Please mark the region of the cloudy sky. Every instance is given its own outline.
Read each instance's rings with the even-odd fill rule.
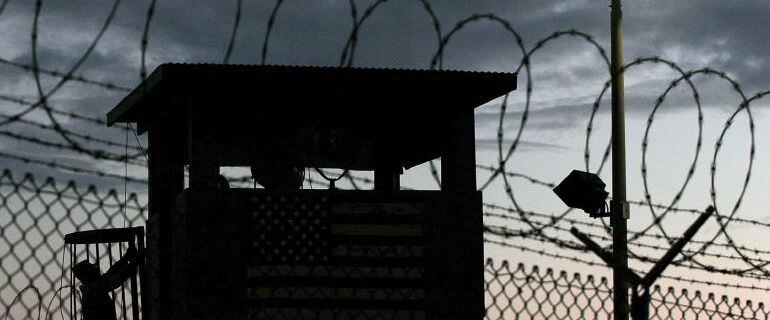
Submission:
[[[224,62],[234,33],[229,63],[338,66],[341,60],[355,23],[359,25],[352,66],[430,69],[440,41],[461,22],[468,22],[449,39],[442,58],[444,69],[514,72],[521,66],[522,52],[508,26],[521,36],[525,52],[556,31],[578,30],[609,52],[609,1],[513,1],[491,0],[457,1],[419,1],[391,0],[372,7],[372,1],[355,0],[355,21],[349,0],[286,0],[276,9],[275,1],[191,1],[161,0],[156,2],[147,33],[146,66],[148,72],[163,62]],[[642,160],[647,162],[649,177],[646,186],[654,203],[669,204],[684,184],[690,165],[695,161],[694,177],[687,184],[678,207],[704,209],[711,201],[711,166],[717,141],[742,100],[726,77],[737,82],[746,98],[769,89],[770,5],[767,1],[660,1],[636,0],[624,4],[625,61],[655,56],[676,63],[684,72],[707,68],[725,73],[726,79],[714,73],[692,77],[702,105],[702,147],[695,159],[699,112],[690,87],[683,81],[667,93],[650,128],[646,158],[641,151],[648,120],[657,99],[680,74],[665,64],[647,63],[631,68],[626,74],[629,198],[642,201],[646,194],[641,172]],[[9,100],[39,101],[42,90],[53,109],[101,119],[127,92],[79,81],[61,82],[59,77],[41,73],[39,90],[34,73],[19,67],[37,64],[43,70],[67,73],[93,81],[131,89],[142,80],[142,41],[151,1],[44,0],[37,16],[34,1],[4,1],[0,18],[0,114],[0,122],[28,108]],[[550,42],[531,56],[532,101],[520,143],[505,169],[551,183],[558,181],[573,169],[585,169],[584,152],[591,108],[608,76],[607,67],[595,47],[584,38],[566,35]],[[126,132],[60,115],[53,116],[69,134],[39,128],[52,125],[50,117],[38,107],[14,122],[0,125],[1,166],[20,176],[29,171],[41,180],[47,176],[123,191],[123,180],[69,172],[14,159],[26,158],[123,176],[126,168],[121,162],[99,160],[71,150],[73,145],[124,155],[123,147],[83,139],[83,134],[119,144],[126,142]],[[751,104],[756,154],[751,163],[751,129],[748,112],[742,111],[732,120],[717,158],[714,182],[719,212],[729,216],[740,197],[747,172],[752,174],[736,216],[769,223],[767,186],[770,178],[770,158],[767,99]],[[495,166],[498,160],[496,134],[500,120],[500,99],[477,110],[477,163]],[[556,216],[565,209],[548,188],[517,178],[509,179],[517,204],[525,209]],[[490,244],[488,257],[607,275],[607,270]],[[589,170],[597,171],[609,137],[609,93],[605,94],[591,129]],[[508,149],[522,123],[528,74],[519,73],[519,90],[511,94],[503,121],[504,149]],[[764,228],[748,224],[733,224],[727,229],[739,245],[767,250]],[[504,241],[527,248],[595,260],[591,255],[563,249],[532,239],[516,238]],[[494,180],[485,191],[485,202],[511,207],[502,179]],[[412,187],[436,188],[425,166],[406,172],[405,182]],[[678,235],[694,218],[693,214],[669,214],[662,224],[667,233]],[[629,224],[632,230],[643,231],[653,218],[648,207],[635,207]],[[519,221],[488,218],[487,224],[517,230],[529,228]],[[706,242],[717,234],[718,225],[711,220],[698,237]],[[141,157],[127,168],[130,176],[142,178],[145,174]],[[550,228],[547,235],[571,241],[569,233]],[[746,284],[753,281],[738,277],[718,276],[725,282]],[[568,217],[588,223],[600,223],[573,211]],[[143,183],[128,183],[129,192],[145,193]],[[490,174],[481,168],[478,173],[480,186]],[[687,275],[690,270],[677,267],[670,275]],[[711,286],[706,290],[729,294],[729,289]],[[600,172],[609,185],[609,163]],[[663,253],[640,249],[640,253],[658,257]],[[137,145],[133,136],[128,136],[132,155]],[[730,261],[732,268],[747,268],[742,262]],[[269,18],[276,11],[267,44]],[[566,229],[572,224],[563,220],[556,225]],[[650,265],[634,261],[632,265],[645,269]],[[689,284],[666,280],[680,288]],[[754,293],[740,291],[741,295],[754,297]],[[661,230],[651,229],[648,234],[660,234]],[[770,287],[765,280],[759,286]]]

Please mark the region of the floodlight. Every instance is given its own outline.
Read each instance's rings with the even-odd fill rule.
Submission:
[[[595,174],[577,170],[573,170],[560,184],[553,189],[557,196],[569,207],[581,209],[594,218],[609,216],[605,201],[609,193],[603,189],[607,185]]]

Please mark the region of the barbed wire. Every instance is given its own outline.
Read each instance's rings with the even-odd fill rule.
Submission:
[[[500,109],[500,122],[498,126],[498,141],[499,161],[497,170],[493,170],[493,176],[481,186],[484,188],[499,175],[505,181],[505,190],[518,212],[523,212],[516,201],[511,184],[507,180],[508,174],[498,174],[506,171],[505,164],[515,151],[521,138],[528,116],[530,101],[533,88],[530,67],[531,56],[550,41],[563,36],[571,36],[581,38],[596,48],[609,70],[609,63],[605,50],[589,35],[573,30],[557,32],[537,42],[534,48],[528,51],[524,47],[522,38],[509,22],[492,14],[477,14],[461,20],[446,35],[442,36],[436,53],[432,59],[431,66],[441,68],[444,49],[453,35],[470,23],[483,20],[496,22],[516,38],[516,43],[522,52],[523,56],[519,65],[515,71],[525,70],[527,76],[524,108],[517,133],[507,152],[503,156],[502,147],[504,122],[507,102],[507,95],[503,100]],[[647,63],[665,64],[682,76],[672,81],[669,86],[656,100],[656,104],[649,117],[642,149],[646,161],[648,138],[655,114],[665,100],[669,92],[681,82],[686,82],[692,91],[698,114],[698,138],[693,159],[685,181],[671,202],[658,217],[652,204],[647,177],[648,172],[646,162],[642,168],[645,185],[645,196],[654,218],[650,226],[646,228],[644,234],[652,227],[656,227],[663,233],[663,237],[668,241],[672,239],[662,227],[661,222],[669,212],[675,212],[677,204],[692,178],[702,146],[703,114],[699,94],[690,77],[699,74],[708,74],[728,81],[740,95],[744,102],[739,109],[747,109],[749,102],[736,82],[723,73],[705,69],[687,72],[671,61],[658,57],[636,59],[624,67],[624,73],[628,68]],[[560,221],[569,211],[556,216],[551,223],[537,226],[527,221],[527,216],[520,216],[531,229],[525,234],[536,234],[556,243],[562,243],[561,239],[546,236],[543,232]],[[593,121],[604,93],[609,89],[609,80],[604,86],[592,109],[592,113],[586,132],[586,168],[590,170],[590,139]],[[355,45],[363,18],[355,26],[343,51],[341,63],[347,61],[348,66],[352,65]],[[719,232],[712,241],[705,241],[699,250],[694,251],[692,255],[683,258],[691,261],[693,255],[704,252],[720,234],[726,234],[726,223],[720,222],[726,218],[720,215],[714,215],[721,226]],[[603,156],[597,172],[601,171],[607,161],[609,153],[609,142]],[[373,4],[365,10],[364,18],[370,16],[383,1]],[[427,4],[426,8],[434,22],[434,29],[440,34],[441,27]],[[741,251],[747,248],[738,246],[729,238],[726,244],[737,251]],[[436,167],[431,162],[431,172],[436,182],[440,184]],[[275,12],[282,1],[278,1],[269,25],[275,24]],[[546,186],[554,185],[530,178],[529,181]],[[753,120],[751,120],[752,150],[752,162],[754,153],[753,132]],[[727,219],[731,221],[735,218],[735,210]],[[752,265],[753,269],[763,271],[761,266]],[[263,46],[269,41],[266,35]],[[746,181],[741,197],[745,194]],[[725,128],[729,127],[732,122],[728,121]],[[752,175],[749,170],[746,180]],[[355,6],[350,9],[355,13]],[[741,221],[751,221],[746,218]]]
[[[651,233],[644,233],[637,231],[629,231],[629,235],[635,236],[639,239],[647,238],[653,240],[663,241],[670,244],[680,239],[679,237],[667,238],[659,234]],[[563,218],[562,221],[577,226],[582,226],[597,229],[601,229],[606,232],[607,227],[600,224],[591,223],[575,219],[567,218]],[[485,211],[484,215],[489,217],[507,220],[520,220],[519,214],[510,214]],[[732,249],[732,245],[725,242],[711,242],[702,240],[692,239],[689,243],[700,244],[704,244],[708,242],[713,246],[723,248]],[[493,210],[499,210],[511,213],[516,213],[514,208],[504,207],[489,203],[484,203],[484,207]],[[740,250],[747,251],[757,254],[770,254],[770,250],[765,250],[738,245]],[[550,220],[555,218],[551,215],[530,211],[522,213],[537,218]],[[689,209],[682,209],[696,213],[699,210]],[[646,203],[638,203],[637,206],[646,206]],[[606,237],[606,235],[601,235],[597,234],[596,237]],[[666,207],[663,205],[653,205],[657,207]],[[639,240],[630,242],[634,245]]]
[[[537,237],[524,236],[522,230],[509,230],[506,226],[487,223],[485,226],[486,230],[495,235],[502,236],[506,238],[511,238],[536,239],[541,242],[548,240]],[[639,242],[631,242],[629,245],[641,248],[646,248],[664,252],[670,248],[662,245]],[[709,252],[702,252],[697,254],[704,256],[733,260],[743,259],[737,255]],[[484,212],[484,217],[499,218],[506,220],[520,221],[521,220],[518,216],[514,216],[490,212]],[[583,233],[593,238],[605,241],[611,241],[611,237],[603,234],[583,231]],[[568,249],[582,248],[582,245],[573,241],[568,241]],[[555,231],[569,232],[570,228],[563,226],[553,226]],[[660,240],[665,239],[665,237],[646,234],[644,236],[648,238],[652,238]],[[732,249],[730,245],[726,243],[718,243],[714,245]],[[760,262],[770,262],[770,259],[757,258],[750,259]],[[603,229],[602,227],[594,224],[584,224],[584,226],[594,227],[598,229]],[[696,254],[694,250],[683,250],[691,255]],[[535,222],[538,224],[543,224],[543,222]]]
[[[231,56],[236,40],[236,38],[240,24],[242,8],[242,0],[236,0],[236,8],[234,18],[233,26],[232,30],[225,54],[222,63],[227,64]]]
[[[0,58],[0,64],[6,65],[18,68],[28,72],[36,72],[67,81],[72,81],[95,86],[100,87],[107,90],[128,92],[132,90],[131,88],[123,86],[110,82],[91,79],[80,75],[70,74],[66,74],[56,70],[51,70],[38,67],[31,65],[13,61],[4,58]]]
[[[55,161],[48,161],[31,158],[31,157],[16,155],[0,151],[0,157],[25,163],[45,166],[55,170],[90,175],[101,177],[119,179],[121,180],[126,179],[130,182],[145,184],[149,181],[145,179],[135,178],[122,175],[105,172],[94,169],[81,168],[79,167],[63,164]]]
[[[507,239],[516,238],[521,238],[546,244],[556,244],[560,249],[581,250],[584,248],[582,244],[571,240],[565,240],[559,243],[554,243],[551,241],[538,236],[528,235],[522,238],[522,234],[527,230],[512,230],[503,226],[485,225],[485,234],[497,236]],[[746,269],[732,269],[707,266],[703,267],[693,263],[687,263],[679,261],[673,261],[672,265],[689,269],[742,277],[759,280],[769,280],[770,276],[762,274],[755,274]],[[665,252],[670,248],[657,245],[638,243],[629,243],[630,246],[645,249],[650,249],[660,252]],[[716,253],[704,252],[699,254],[700,256],[717,258],[729,260],[742,260],[741,256],[725,255]],[[630,253],[629,257],[643,263],[654,264],[658,262],[658,258],[652,258],[647,256]],[[611,237],[599,234],[585,233],[587,236],[604,241],[611,241]],[[770,260],[754,258],[751,260],[767,265]],[[555,231],[569,232],[569,229],[564,227],[554,227]],[[692,255],[697,252],[690,250],[684,250],[681,252]]]
[[[533,249],[526,246],[508,242],[501,240],[496,240],[485,238],[485,243],[497,245],[503,247],[515,249],[519,251],[531,253],[546,257],[573,262],[592,267],[607,267],[603,262],[586,259],[575,256],[556,253],[547,251],[547,249]],[[741,289],[755,290],[759,291],[770,292],[770,287],[765,287],[757,286],[753,284],[747,285],[722,281],[715,281],[703,280],[695,278],[689,278],[677,276],[672,276],[663,274],[661,278],[689,284],[695,284],[711,286],[717,286],[726,288]],[[634,271],[640,273],[645,271],[632,268],[628,268]],[[586,249],[584,252],[588,252]]]
[[[723,72],[707,68],[685,70],[672,61],[659,57],[636,58],[623,67],[623,72],[646,65],[664,65],[677,74],[657,98],[648,116],[641,148],[642,156],[641,170],[644,199],[630,202],[639,207],[646,206],[652,217],[649,224],[629,233],[629,243],[639,249],[664,250],[662,246],[640,241],[664,241],[670,243],[678,238],[670,234],[663,222],[674,213],[698,214],[699,210],[679,207],[679,202],[690,187],[703,153],[703,111],[701,97],[692,79],[697,76],[705,76],[723,80],[740,98],[740,104],[725,122],[715,146],[709,170],[711,203],[718,209],[713,217],[720,229],[709,239],[692,241],[698,248],[688,250],[675,263],[679,266],[717,272],[731,270],[730,274],[749,278],[769,275],[768,260],[749,255],[768,254],[769,250],[738,245],[728,229],[732,222],[770,230],[770,223],[737,216],[753,175],[756,152],[755,125],[750,106],[770,93],[764,91],[748,97],[736,80]],[[574,38],[594,49],[609,73],[609,61],[606,50],[589,34],[573,29],[554,32],[537,41],[530,49],[512,22],[493,13],[475,14],[459,19],[446,33],[429,0],[417,0],[430,22],[436,41],[436,49],[427,66],[432,69],[443,69],[445,55],[453,38],[472,24],[486,22],[500,26],[513,40],[521,57],[514,70],[525,75],[524,101],[516,131],[506,131],[506,118],[510,115],[508,94],[500,102],[496,136],[498,157],[496,165],[478,165],[478,170],[490,173],[479,189],[491,191],[494,181],[503,181],[503,189],[511,205],[506,214],[487,214],[492,217],[525,225],[507,237],[526,237],[553,244],[569,250],[583,249],[564,236],[565,224],[589,225],[597,231],[610,232],[607,224],[588,224],[567,217],[571,210],[555,213],[536,212],[522,208],[513,179],[520,179],[532,186],[553,188],[555,184],[532,175],[513,171],[510,160],[520,148],[531,116],[532,97],[535,85],[532,75],[532,60],[550,44],[560,39]],[[115,18],[121,0],[114,0],[98,32],[72,66],[64,72],[41,67],[38,60],[38,34],[44,0],[35,0],[32,33],[30,34],[32,64],[19,63],[0,56],[0,64],[32,73],[37,93],[36,101],[0,94],[0,101],[20,106],[22,110],[12,114],[0,113],[0,127],[15,124],[54,134],[60,141],[31,135],[22,131],[0,130],[0,134],[7,139],[87,156],[95,160],[106,160],[139,167],[146,167],[146,155],[137,136],[136,144],[83,134],[62,124],[62,118],[76,120],[88,126],[101,127],[107,125],[103,119],[53,106],[50,101],[65,83],[74,82],[108,91],[127,92],[132,86],[93,79],[77,73],[90,56]],[[692,157],[682,183],[677,189],[672,199],[664,204],[653,201],[653,191],[649,182],[650,171],[648,158],[655,116],[659,113],[668,97],[680,84],[686,84],[691,93],[697,120],[697,136]],[[719,201],[716,184],[717,163],[727,132],[734,126],[736,117],[744,113],[748,118],[748,129],[751,140],[747,170],[737,198],[728,213],[718,210],[725,206]],[[339,66],[354,67],[357,45],[366,23],[388,0],[377,0],[360,10],[355,0],[348,0],[352,28],[340,53]],[[71,165],[62,160],[45,160],[3,151],[2,158],[73,173],[146,184],[146,179]],[[609,161],[610,143],[604,148],[598,165],[591,166],[592,138],[596,131],[594,127],[601,103],[610,86],[608,79],[601,87],[592,106],[585,132],[584,159],[586,170],[600,174]],[[151,0],[148,6],[139,46],[140,56],[140,79],[146,78],[151,29],[157,6],[157,0]],[[276,0],[266,23],[262,40],[260,63],[266,65],[274,27],[279,19],[284,0]],[[232,26],[222,62],[228,63],[236,49],[242,17],[242,0],[236,0]],[[725,259],[745,264],[745,268],[724,268],[699,258]],[[370,179],[347,172],[342,176],[355,188],[359,188],[356,182],[371,183]],[[44,74],[57,80],[48,90],[43,90],[41,78]],[[441,185],[437,167],[431,161],[429,170],[435,182]],[[36,111],[42,111],[48,123],[29,116]],[[629,253],[640,261],[652,261],[650,257],[634,252]],[[712,247],[720,250],[731,249],[732,254],[710,251]],[[0,16],[5,11],[7,0],[0,4]],[[127,148],[132,154],[120,153],[116,148]],[[130,126],[116,125],[119,130],[131,130]],[[312,177],[308,177],[308,182],[324,185]],[[249,177],[236,177],[234,181],[247,181]],[[505,142],[508,135],[514,136],[507,147]],[[598,233],[592,233],[601,240],[608,238]]]

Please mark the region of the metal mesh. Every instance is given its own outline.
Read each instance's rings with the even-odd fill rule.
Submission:
[[[135,196],[124,198],[115,191],[103,193],[92,187],[80,190],[73,182],[62,186],[49,179],[39,183],[30,174],[17,179],[7,170],[0,175],[0,224],[2,228],[0,240],[0,272],[6,281],[0,282],[0,302],[3,316],[8,315],[8,319],[38,319],[38,307],[43,310],[40,318],[70,313],[69,297],[74,293],[68,286],[69,278],[65,269],[70,267],[71,261],[63,240],[64,234],[80,230],[144,225],[147,209],[146,204]],[[489,260],[485,265],[485,303],[487,319],[610,319],[612,311],[611,287],[607,279],[577,274],[572,275],[520,265],[512,266],[506,262],[498,263]],[[764,305],[697,292],[656,287],[652,291],[650,319],[769,319],[770,313]],[[355,314],[355,318],[381,318],[385,315],[362,311]],[[76,260],[84,259],[85,250],[81,250]],[[39,296],[30,285],[40,291]],[[394,313],[393,318],[404,318]]]
[[[489,259],[485,265],[485,298],[487,319],[611,319],[613,310],[612,289],[607,278],[597,278],[591,275],[570,274],[549,269],[543,270],[535,266],[528,268],[522,264],[513,267],[506,260],[498,264]],[[763,303],[756,304],[738,299],[730,299],[726,296],[719,297],[713,294],[703,294],[699,291],[677,290],[671,287],[665,288],[656,285],[651,292],[651,301],[649,312],[649,319],[770,319],[770,311],[766,309]]]
[[[16,179],[7,169],[0,176],[0,272],[0,298],[3,316],[8,315],[8,319],[37,319],[38,306],[42,306],[44,315],[48,312],[52,314],[70,314],[69,300],[71,295],[69,273],[67,269],[71,267],[69,252],[65,252],[64,235],[75,231],[127,226],[142,226],[146,218],[146,206],[135,195],[125,199],[115,191],[100,194],[95,187],[80,189],[72,182],[62,186],[49,179],[42,182],[36,181],[31,174]],[[30,286],[39,290],[39,297],[29,288],[11,305],[22,290]],[[74,260],[79,261],[86,257],[86,250],[79,250]]]

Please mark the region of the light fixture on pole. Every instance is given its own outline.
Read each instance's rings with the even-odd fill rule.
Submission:
[[[557,196],[569,207],[580,209],[589,214],[590,217],[594,218],[609,217],[606,201],[608,193],[605,189],[605,184],[596,174],[575,170],[573,170],[560,184],[553,189]]]

